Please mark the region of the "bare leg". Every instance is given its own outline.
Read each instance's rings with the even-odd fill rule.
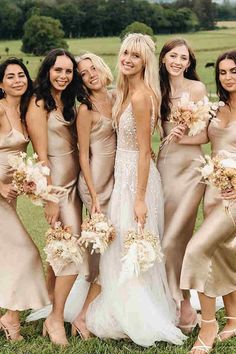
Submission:
[[[236,336],[236,291],[233,292],[224,296],[223,297],[224,305],[225,307],[226,317],[233,317],[227,319],[227,322],[224,328],[220,334],[219,335],[219,336],[221,340],[225,340],[233,336]],[[229,331],[230,332],[222,333],[225,331]]]
[[[53,270],[51,266],[48,263],[47,268],[47,280],[46,278],[47,288],[48,292],[50,301],[53,303],[54,290],[55,286],[56,278]]]
[[[64,325],[64,308],[66,300],[72,287],[74,282],[78,275],[70,275],[68,276],[62,276],[56,277],[54,295],[53,307],[52,311],[48,317],[45,322],[44,334],[48,333],[52,342],[56,344],[63,345],[67,345],[68,343],[66,336]]]
[[[7,339],[14,341],[20,340],[24,338],[20,335],[20,328],[19,311],[15,311],[7,310],[5,314],[0,318],[0,327],[1,325],[6,335]]]
[[[206,346],[212,347],[214,344],[215,339],[217,335],[218,330],[218,326],[216,321],[214,321],[215,317],[215,307],[216,299],[214,298],[209,297],[202,293],[198,293],[200,304],[201,305],[202,319],[205,320],[201,323],[201,327],[198,338],[194,345],[195,346],[201,346],[202,344],[199,338],[199,336],[203,343],[204,342]],[[199,349],[193,349],[192,348],[191,353],[196,354],[201,354],[206,353],[206,351]]]
[[[97,284],[93,283],[90,286],[89,291],[82,309],[81,311],[74,321],[72,325],[72,334],[75,335],[76,333],[76,329],[78,329],[79,333],[83,338],[83,339],[87,339],[91,337],[91,334],[87,328],[86,323],[86,316],[87,310],[90,304],[99,294],[101,290],[101,286]]]

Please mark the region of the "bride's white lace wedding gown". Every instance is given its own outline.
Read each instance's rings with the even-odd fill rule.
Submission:
[[[150,346],[156,341],[165,341],[177,344],[181,344],[184,337],[179,329],[175,327],[176,317],[176,310],[170,296],[167,284],[164,264],[156,263],[151,269],[144,273],[140,277],[129,280],[120,285],[118,280],[120,275],[123,244],[123,239],[128,230],[136,229],[136,223],[134,219],[134,203],[137,181],[137,168],[139,154],[135,122],[131,102],[120,117],[115,166],[115,183],[110,202],[108,215],[116,229],[116,238],[101,259],[100,268],[100,280],[102,288],[102,292],[90,306],[87,315],[87,325],[90,331],[100,338],[121,338],[128,337],[137,344],[144,346]],[[163,211],[163,201],[160,177],[153,161],[151,160],[149,176],[146,192],[146,201],[148,212],[145,228],[155,234],[162,236],[164,220]],[[152,131],[155,121],[154,112],[151,118]]]
[[[90,331],[100,338],[112,338],[116,339],[128,337],[134,342],[142,346],[151,346],[156,341],[164,341],[180,345],[186,337],[182,333],[176,326],[176,308],[168,289],[164,263],[155,263],[154,266],[140,276],[127,281],[120,285],[119,281],[123,244],[123,239],[127,231],[137,227],[134,217],[134,203],[137,181],[137,168],[139,154],[135,122],[131,102],[120,117],[118,133],[118,141],[115,165],[115,183],[109,206],[108,215],[116,229],[116,238],[102,257],[100,263],[100,281],[102,290],[100,295],[90,304],[86,318],[87,326]],[[151,161],[148,182],[146,192],[146,203],[148,211],[145,228],[154,234],[162,237],[164,220],[163,211],[163,200],[160,176],[153,161]],[[82,305],[80,290],[83,286],[83,280],[78,279],[75,283],[66,305],[65,312],[65,319],[72,321],[79,311]],[[153,112],[151,119],[152,131],[154,126],[155,120]]]

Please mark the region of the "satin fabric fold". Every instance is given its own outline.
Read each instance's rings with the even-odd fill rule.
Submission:
[[[199,205],[204,193],[205,188],[204,184],[199,183],[201,178],[196,168],[200,166],[199,158],[202,154],[200,145],[181,145],[170,141],[159,153],[157,166],[160,173],[164,195],[164,213],[165,217],[164,234],[162,244],[166,260],[166,267],[168,282],[173,299],[178,302],[189,296],[189,293],[180,289],[180,277],[183,259],[187,245],[192,237],[197,215]],[[166,136],[169,134],[174,125],[166,120],[163,124],[163,128]]]
[[[222,296],[226,295],[236,290],[236,263],[235,259],[236,251],[236,229],[235,225],[236,219],[236,202],[231,202],[229,208],[229,212],[226,212],[225,205],[222,200],[219,191],[211,186],[207,186],[204,201],[204,212],[205,216],[204,221],[200,228],[194,235],[187,248],[183,263],[181,278],[181,288],[186,289],[194,289],[211,297]],[[208,134],[212,147],[212,156],[216,155],[219,151],[224,150],[232,154],[236,159],[236,142],[235,131],[236,125],[234,122],[228,124],[225,128],[221,128],[218,124],[211,122],[208,130]]]
[[[60,220],[64,225],[71,226],[74,234],[80,235],[82,207],[77,187],[77,183],[80,169],[79,164],[79,159],[77,145],[77,140],[75,122],[71,122],[65,121],[61,114],[55,111],[49,113],[47,125],[48,125],[48,156],[51,172],[52,184],[56,186],[60,186],[67,189],[67,193],[64,197],[60,199]],[[80,268],[73,263],[68,263],[56,276],[74,275],[80,273]]]
[[[12,310],[23,310],[40,308],[50,303],[47,292],[42,263],[38,249],[25,229],[16,211],[16,200],[9,203],[1,196],[0,197],[0,266],[0,307]],[[9,154],[16,155],[20,152],[25,152],[29,140],[20,132],[13,128],[9,134],[0,135],[0,180],[4,183],[10,183],[12,179],[12,170],[8,162]]]

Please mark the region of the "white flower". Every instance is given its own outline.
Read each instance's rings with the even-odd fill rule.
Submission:
[[[221,160],[221,163],[222,167],[227,168],[235,168],[236,170],[236,160],[235,160],[231,158],[229,158]]]
[[[24,159],[27,157],[27,153],[25,152],[20,152],[20,156]]]
[[[200,120],[192,124],[189,130],[189,134],[187,135],[191,136],[194,136],[200,133],[205,129],[207,124],[206,121],[202,121]]]
[[[201,168],[201,173],[203,178],[206,178],[212,174],[214,170],[214,168],[213,164],[206,164],[205,166]]]
[[[38,157],[37,153],[34,153],[33,155],[33,159],[37,160],[38,158]]]
[[[50,169],[46,166],[42,166],[41,170],[43,175],[46,176],[48,176],[50,173]]]
[[[107,222],[99,222],[95,224],[95,227],[97,231],[105,231],[105,232],[109,230],[109,226]]]
[[[36,193],[40,195],[40,194],[44,193],[47,189],[47,182],[46,178],[43,178],[39,179],[36,183]]]

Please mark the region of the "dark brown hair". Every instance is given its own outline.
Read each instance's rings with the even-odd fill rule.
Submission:
[[[215,71],[215,77],[217,93],[219,99],[225,103],[227,103],[229,99],[229,92],[225,90],[222,86],[219,78],[220,74],[219,68],[220,62],[226,59],[230,59],[230,60],[234,61],[234,62],[236,66],[236,50],[231,50],[233,51],[229,51],[225,52],[219,56],[216,62]]]
[[[163,61],[166,54],[174,48],[180,46],[185,46],[188,50],[189,54],[189,58],[190,64],[188,68],[184,73],[184,77],[188,79],[199,81],[199,78],[196,72],[196,59],[194,54],[192,50],[184,39],[180,39],[176,38],[178,39],[173,39],[167,42],[163,47],[160,53],[159,60],[159,68],[160,84],[162,97],[161,112],[161,119],[166,121],[170,113],[170,106],[171,102],[170,97],[170,92],[171,88],[170,87],[169,74]]]
[[[24,73],[27,79],[28,83],[27,88],[25,92],[22,96],[20,102],[20,116],[22,121],[25,121],[25,117],[28,107],[30,99],[32,95],[33,87],[32,81],[29,74],[28,70],[24,64],[23,64],[22,60],[15,57],[11,57],[6,60],[0,64],[0,81],[2,84],[6,69],[9,65],[16,65],[20,66]],[[5,95],[2,89],[0,89],[0,99],[4,98],[6,96]]]
[[[68,57],[71,61],[73,65],[73,78],[69,85],[63,91],[61,97],[62,101],[64,105],[63,114],[65,120],[70,121],[74,121],[76,114],[75,105],[79,87],[83,83],[81,83],[77,69],[77,64],[73,55],[69,52],[61,48],[57,48],[50,51],[44,59],[39,69],[38,74],[34,83],[34,93],[36,96],[36,102],[42,99],[44,102],[44,107],[47,112],[50,112],[56,109],[56,103],[52,95],[51,90],[51,84],[50,79],[49,72],[51,68],[55,63],[58,56],[64,56]]]

